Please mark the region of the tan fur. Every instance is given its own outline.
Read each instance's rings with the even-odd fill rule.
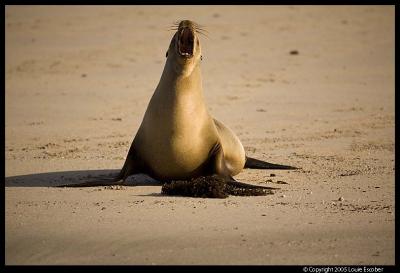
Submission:
[[[181,58],[177,51],[177,34],[175,34],[170,43],[167,60],[159,83],[150,101],[143,120],[135,138],[135,150],[140,156],[152,169],[157,176],[178,179],[190,178],[198,167],[206,161],[212,148],[217,142],[221,143],[228,167],[232,176],[238,173],[244,168],[245,158],[243,146],[233,132],[219,121],[214,120],[208,112],[204,101],[200,66],[201,48],[198,35],[195,34],[193,57],[189,59]],[[196,27],[189,21],[185,21],[185,26]]]

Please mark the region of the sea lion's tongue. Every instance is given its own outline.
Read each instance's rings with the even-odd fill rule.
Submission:
[[[193,48],[194,36],[192,32],[189,28],[185,28],[181,31],[180,42],[180,53],[184,55],[187,55],[192,56],[193,54]]]

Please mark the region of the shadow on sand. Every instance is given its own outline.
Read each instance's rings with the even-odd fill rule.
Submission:
[[[107,169],[109,170],[88,170],[74,171],[54,172],[33,174],[23,175],[17,176],[5,177],[5,187],[54,187],[67,184],[74,184],[83,182],[88,179],[93,179],[93,177],[108,175],[113,176],[118,174],[119,170]],[[160,186],[163,184],[158,181],[153,179],[146,175],[138,174],[140,175],[134,175],[130,177],[126,180],[126,186]]]

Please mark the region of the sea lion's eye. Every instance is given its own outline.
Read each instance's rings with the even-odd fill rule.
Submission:
[[[201,60],[203,60],[202,54],[200,57]]]
[[[168,57],[168,50],[166,53],[166,57]]]

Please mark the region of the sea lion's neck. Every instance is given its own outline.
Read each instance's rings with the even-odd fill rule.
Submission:
[[[201,71],[199,63],[193,67],[188,68],[186,67],[174,67],[176,64],[167,61],[157,89],[165,93],[166,92],[170,93],[169,95],[174,97],[179,96],[185,96],[185,97],[189,95],[194,96],[203,96]]]
[[[188,75],[177,73],[175,69],[171,69],[167,62],[163,72],[162,76],[148,107],[148,115],[158,120],[162,119],[164,124],[178,128],[179,130],[191,128],[186,124],[192,124],[192,121],[195,116],[208,116],[208,112],[206,107],[203,93],[200,66],[198,65],[192,69],[192,73]]]

